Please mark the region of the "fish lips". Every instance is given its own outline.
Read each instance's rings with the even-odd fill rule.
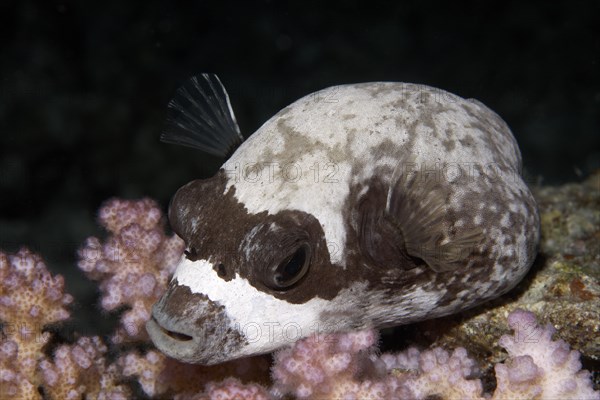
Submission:
[[[159,350],[169,356],[185,362],[206,365],[216,364],[236,358],[241,351],[248,343],[242,334],[233,324],[225,312],[223,307],[212,301],[205,295],[191,292],[190,288],[184,285],[180,285],[173,279],[167,291],[153,307],[152,317],[146,324],[146,328],[151,339]]]

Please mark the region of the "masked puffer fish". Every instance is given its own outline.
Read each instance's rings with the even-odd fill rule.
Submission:
[[[167,355],[186,362],[210,365],[241,357],[270,352],[312,334],[405,324],[455,313],[491,299],[511,289],[523,278],[535,258],[539,236],[539,219],[535,201],[521,177],[521,154],[507,123],[482,103],[423,85],[389,82],[360,83],[330,87],[302,98],[277,113],[244,142],[235,119],[227,93],[216,75],[205,74],[191,79],[177,93],[169,107],[172,114],[162,140],[191,146],[212,154],[228,158],[213,178],[189,182],[178,190],[171,201],[168,216],[173,230],[185,241],[187,247],[165,294],[155,305],[147,329],[155,345]]]

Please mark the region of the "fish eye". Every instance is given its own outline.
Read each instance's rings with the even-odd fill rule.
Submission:
[[[274,289],[280,290],[287,289],[291,287],[302,279],[307,273],[310,262],[310,248],[308,244],[305,243],[300,246],[291,254],[284,258],[277,266],[273,272],[272,279],[270,286]]]

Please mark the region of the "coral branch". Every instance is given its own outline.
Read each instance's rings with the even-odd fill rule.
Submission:
[[[5,395],[15,398],[40,398],[36,388],[39,383],[36,367],[43,355],[42,350],[52,335],[44,330],[46,326],[69,318],[69,312],[65,307],[73,301],[71,296],[63,293],[64,283],[62,276],[53,277],[40,257],[26,249],[22,249],[13,256],[0,251],[0,316],[3,338],[0,344],[0,397]]]
[[[238,360],[210,367],[195,365],[185,364],[170,358],[157,351],[150,351],[143,355],[132,352],[120,358],[118,363],[125,377],[136,377],[142,389],[148,396],[162,398],[168,394],[172,396],[178,395],[182,398],[194,398],[203,392],[205,385],[231,376],[235,376],[245,381],[260,380],[269,372],[269,362],[264,358],[252,358]],[[237,380],[236,387],[241,387],[241,383]]]
[[[43,375],[45,385],[44,393],[52,399],[78,400],[83,397],[90,398],[103,398],[115,400],[123,400],[131,397],[131,390],[127,387],[118,383],[122,379],[120,372],[114,364],[108,367],[104,355],[108,350],[99,337],[82,337],[73,346],[63,345],[58,347],[54,353],[53,360],[45,359],[40,363],[39,368]]]
[[[550,399],[600,399],[600,392],[593,391],[589,371],[582,371],[578,352],[569,350],[568,346],[563,340],[552,341],[551,337],[555,330],[549,325],[544,328],[538,326],[534,313],[518,310],[509,315],[509,325],[515,331],[512,336],[504,335],[499,342],[508,352],[510,357],[505,363],[496,365],[497,379],[497,388],[493,395],[484,394],[475,362],[467,356],[467,351],[463,348],[455,349],[451,354],[440,348],[421,351],[413,347],[397,354],[384,354],[378,357],[374,345],[377,336],[374,331],[366,331],[313,337],[299,341],[291,348],[276,352],[273,370],[274,385],[273,394],[280,398],[290,393],[300,399],[318,398],[383,399],[425,399],[430,398],[453,399]]]
[[[198,397],[194,396],[190,397],[182,396],[176,396],[174,400],[190,400],[199,399],[203,400],[207,399],[214,400],[236,400],[240,399],[249,400],[267,400],[272,398],[265,388],[259,385],[253,384],[244,384],[235,378],[228,378],[219,383],[211,383],[207,384],[206,393]]]
[[[576,351],[571,351],[568,344],[562,340],[553,341],[552,336],[556,330],[549,324],[544,327],[539,326],[533,313],[518,309],[508,315],[508,323],[515,333],[511,336],[505,335],[500,338],[499,344],[506,349],[510,357],[506,364],[497,364],[495,368],[498,386],[494,399],[542,398],[547,399],[600,399],[600,393],[593,391],[589,372],[581,369],[580,354]]]
[[[104,244],[94,237],[87,239],[85,245],[78,251],[79,259],[78,266],[92,279],[98,281],[102,295],[101,304],[104,310],[111,311],[124,306],[130,307],[121,317],[121,326],[111,340],[118,343],[129,340],[149,340],[143,324],[149,319],[152,305],[165,290],[168,280],[183,252],[184,242],[175,235],[167,237],[164,232],[164,221],[159,207],[154,201],[147,199],[135,201],[113,199],[106,202],[101,208],[99,214],[99,222],[111,234]]]

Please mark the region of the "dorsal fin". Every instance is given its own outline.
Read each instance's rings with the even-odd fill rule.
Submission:
[[[221,158],[228,158],[244,140],[236,121],[227,92],[216,74],[205,73],[191,78],[182,86],[178,89],[174,97],[168,104],[167,124],[161,136],[161,140],[167,143],[177,144],[198,149]]]

